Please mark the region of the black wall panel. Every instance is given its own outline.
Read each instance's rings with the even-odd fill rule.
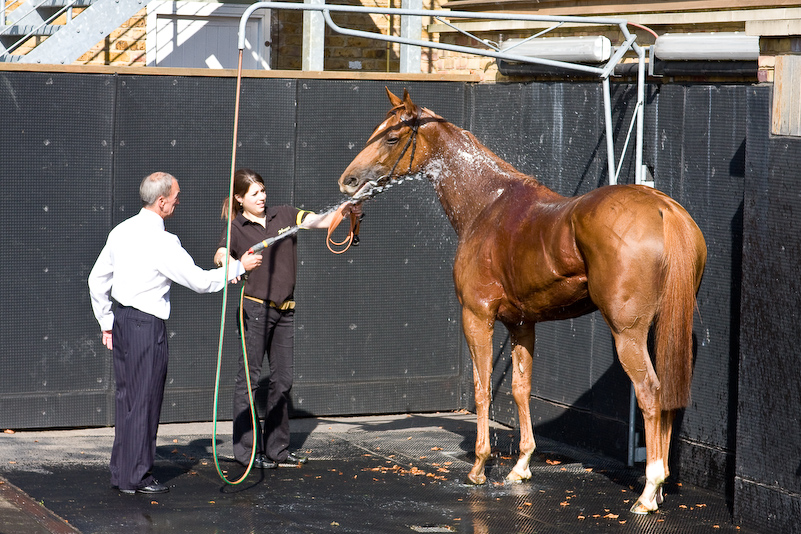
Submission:
[[[50,427],[80,424],[105,424],[109,419],[110,363],[97,341],[85,280],[112,221],[110,212],[114,102],[114,83],[108,77],[36,73],[0,73],[0,172],[4,187],[0,208],[4,238],[0,253],[0,289],[5,303],[0,331],[0,394],[2,398],[1,427]]]
[[[297,310],[295,410],[311,413],[344,414],[418,410],[455,409],[461,406],[461,378],[464,371],[459,348],[461,343],[460,310],[452,285],[451,262],[455,248],[455,236],[428,182],[409,180],[365,203],[360,246],[336,257],[324,247],[324,231],[304,231],[299,237],[300,270],[296,296],[301,308]],[[465,88],[462,84],[428,83],[337,82],[308,80],[299,83],[296,205],[318,211],[344,201],[336,180],[364,146],[374,128],[383,121],[390,106],[384,85],[401,97],[405,86],[417,104],[428,107],[461,123]]]
[[[182,187],[181,207],[167,224],[202,267],[209,267],[223,223],[218,216],[230,177],[235,81],[229,78],[1,72],[0,77],[0,172],[7,186],[1,202],[5,233],[0,280],[7,305],[0,334],[0,428],[113,425],[113,373],[89,305],[85,279],[112,226],[140,210],[137,188],[142,176],[159,169],[176,174]],[[798,139],[769,137],[770,90],[766,87],[664,84],[647,86],[644,162],[659,188],[679,200],[700,224],[709,248],[708,267],[699,293],[692,402],[679,419],[672,466],[680,479],[733,495],[737,516],[791,532],[799,509],[799,390],[797,386],[799,224]],[[366,203],[361,246],[339,257],[324,249],[324,231],[300,234],[296,325],[295,416],[442,410],[470,407],[473,381],[451,275],[456,239],[428,182],[409,180]],[[493,151],[563,195],[581,194],[609,182],[600,83],[521,83],[473,86],[459,83],[244,79],[236,164],[256,169],[267,180],[268,200],[322,212],[342,201],[336,181],[389,109],[384,84],[400,96],[407,87],[415,102],[470,130]],[[532,403],[536,433],[623,457],[630,385],[617,362],[609,330],[597,312],[575,320],[538,325]],[[199,295],[175,286],[169,330],[172,356],[163,414],[164,422],[210,419],[222,295]],[[516,425],[511,389],[508,334],[497,325],[492,417]],[[239,354],[234,317],[239,287],[229,290],[219,416],[228,418],[232,382]],[[634,109],[634,88],[628,84],[611,85],[616,158],[620,159]],[[633,182],[632,138],[618,181]]]
[[[652,170],[657,187],[677,199],[692,215],[704,233],[708,250],[707,266],[698,296],[698,309],[694,323],[695,367],[690,406],[682,414],[676,429],[681,439],[673,455],[676,472],[690,482],[729,492],[735,447],[734,422],[736,415],[740,285],[740,245],[742,238],[742,205],[747,117],[744,86],[683,86],[665,85],[650,94],[646,163]]]
[[[748,89],[748,135],[743,249],[742,308],[735,492],[735,515],[748,523],[772,532],[801,532],[798,519],[801,515],[801,421],[801,373],[799,364],[801,289],[798,270],[801,263],[801,224],[798,219],[801,209],[801,186],[798,175],[801,139],[769,136],[771,92],[766,86]]]

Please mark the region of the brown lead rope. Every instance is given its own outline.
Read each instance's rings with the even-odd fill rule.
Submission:
[[[350,227],[347,235],[343,241],[339,242],[334,241],[332,236],[335,230],[345,218],[344,210],[350,204],[346,202],[341,205],[336,211],[329,225],[326,241],[326,245],[331,252],[335,254],[341,254],[348,250],[351,246],[358,246],[359,240],[358,236],[360,224],[360,218],[351,212],[349,215],[350,221]],[[343,247],[345,248],[336,249],[333,247]]]

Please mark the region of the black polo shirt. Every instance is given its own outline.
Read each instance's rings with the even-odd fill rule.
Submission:
[[[296,254],[297,234],[294,233],[288,237],[279,240],[262,251],[263,260],[261,265],[249,273],[245,288],[245,294],[259,299],[272,301],[279,304],[292,298],[296,281],[297,253]],[[300,224],[309,212],[287,205],[267,207],[266,214],[266,228],[245,218],[241,213],[237,215],[231,225],[231,255],[237,260],[252,246],[266,239],[275,237]],[[224,228],[217,248],[224,248],[226,244],[226,230]]]

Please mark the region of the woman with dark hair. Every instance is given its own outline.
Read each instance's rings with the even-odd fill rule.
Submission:
[[[294,315],[295,303],[293,294],[296,281],[297,251],[297,234],[294,232],[263,250],[262,264],[251,271],[245,283],[243,305],[244,330],[239,333],[244,336],[250,380],[255,395],[265,354],[270,367],[266,411],[255,435],[256,445],[255,467],[268,469],[277,467],[279,463],[302,464],[308,459],[289,450],[290,435],[288,411],[289,396],[293,381]],[[320,215],[288,205],[267,207],[265,185],[261,175],[249,169],[240,169],[234,174],[233,209],[234,218],[231,223],[230,252],[233,259],[239,258],[254,245],[266,239],[276,237],[293,229],[328,228],[335,211]],[[254,433],[246,382],[244,363],[240,358],[240,367],[236,378],[233,399],[233,449],[236,460],[246,466],[249,462],[253,445]],[[217,265],[224,265],[227,232],[223,231],[214,260]],[[229,211],[228,198],[223,205],[222,217],[227,218]],[[360,214],[360,207],[350,204],[349,209]]]

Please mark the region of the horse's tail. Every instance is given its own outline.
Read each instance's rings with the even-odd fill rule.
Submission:
[[[685,407],[689,400],[693,366],[693,342],[692,338],[693,316],[696,302],[695,297],[706,260],[706,245],[696,224],[680,206],[662,209],[664,228],[663,289],[655,326],[656,370],[661,386],[661,406],[663,410],[671,410]]]

